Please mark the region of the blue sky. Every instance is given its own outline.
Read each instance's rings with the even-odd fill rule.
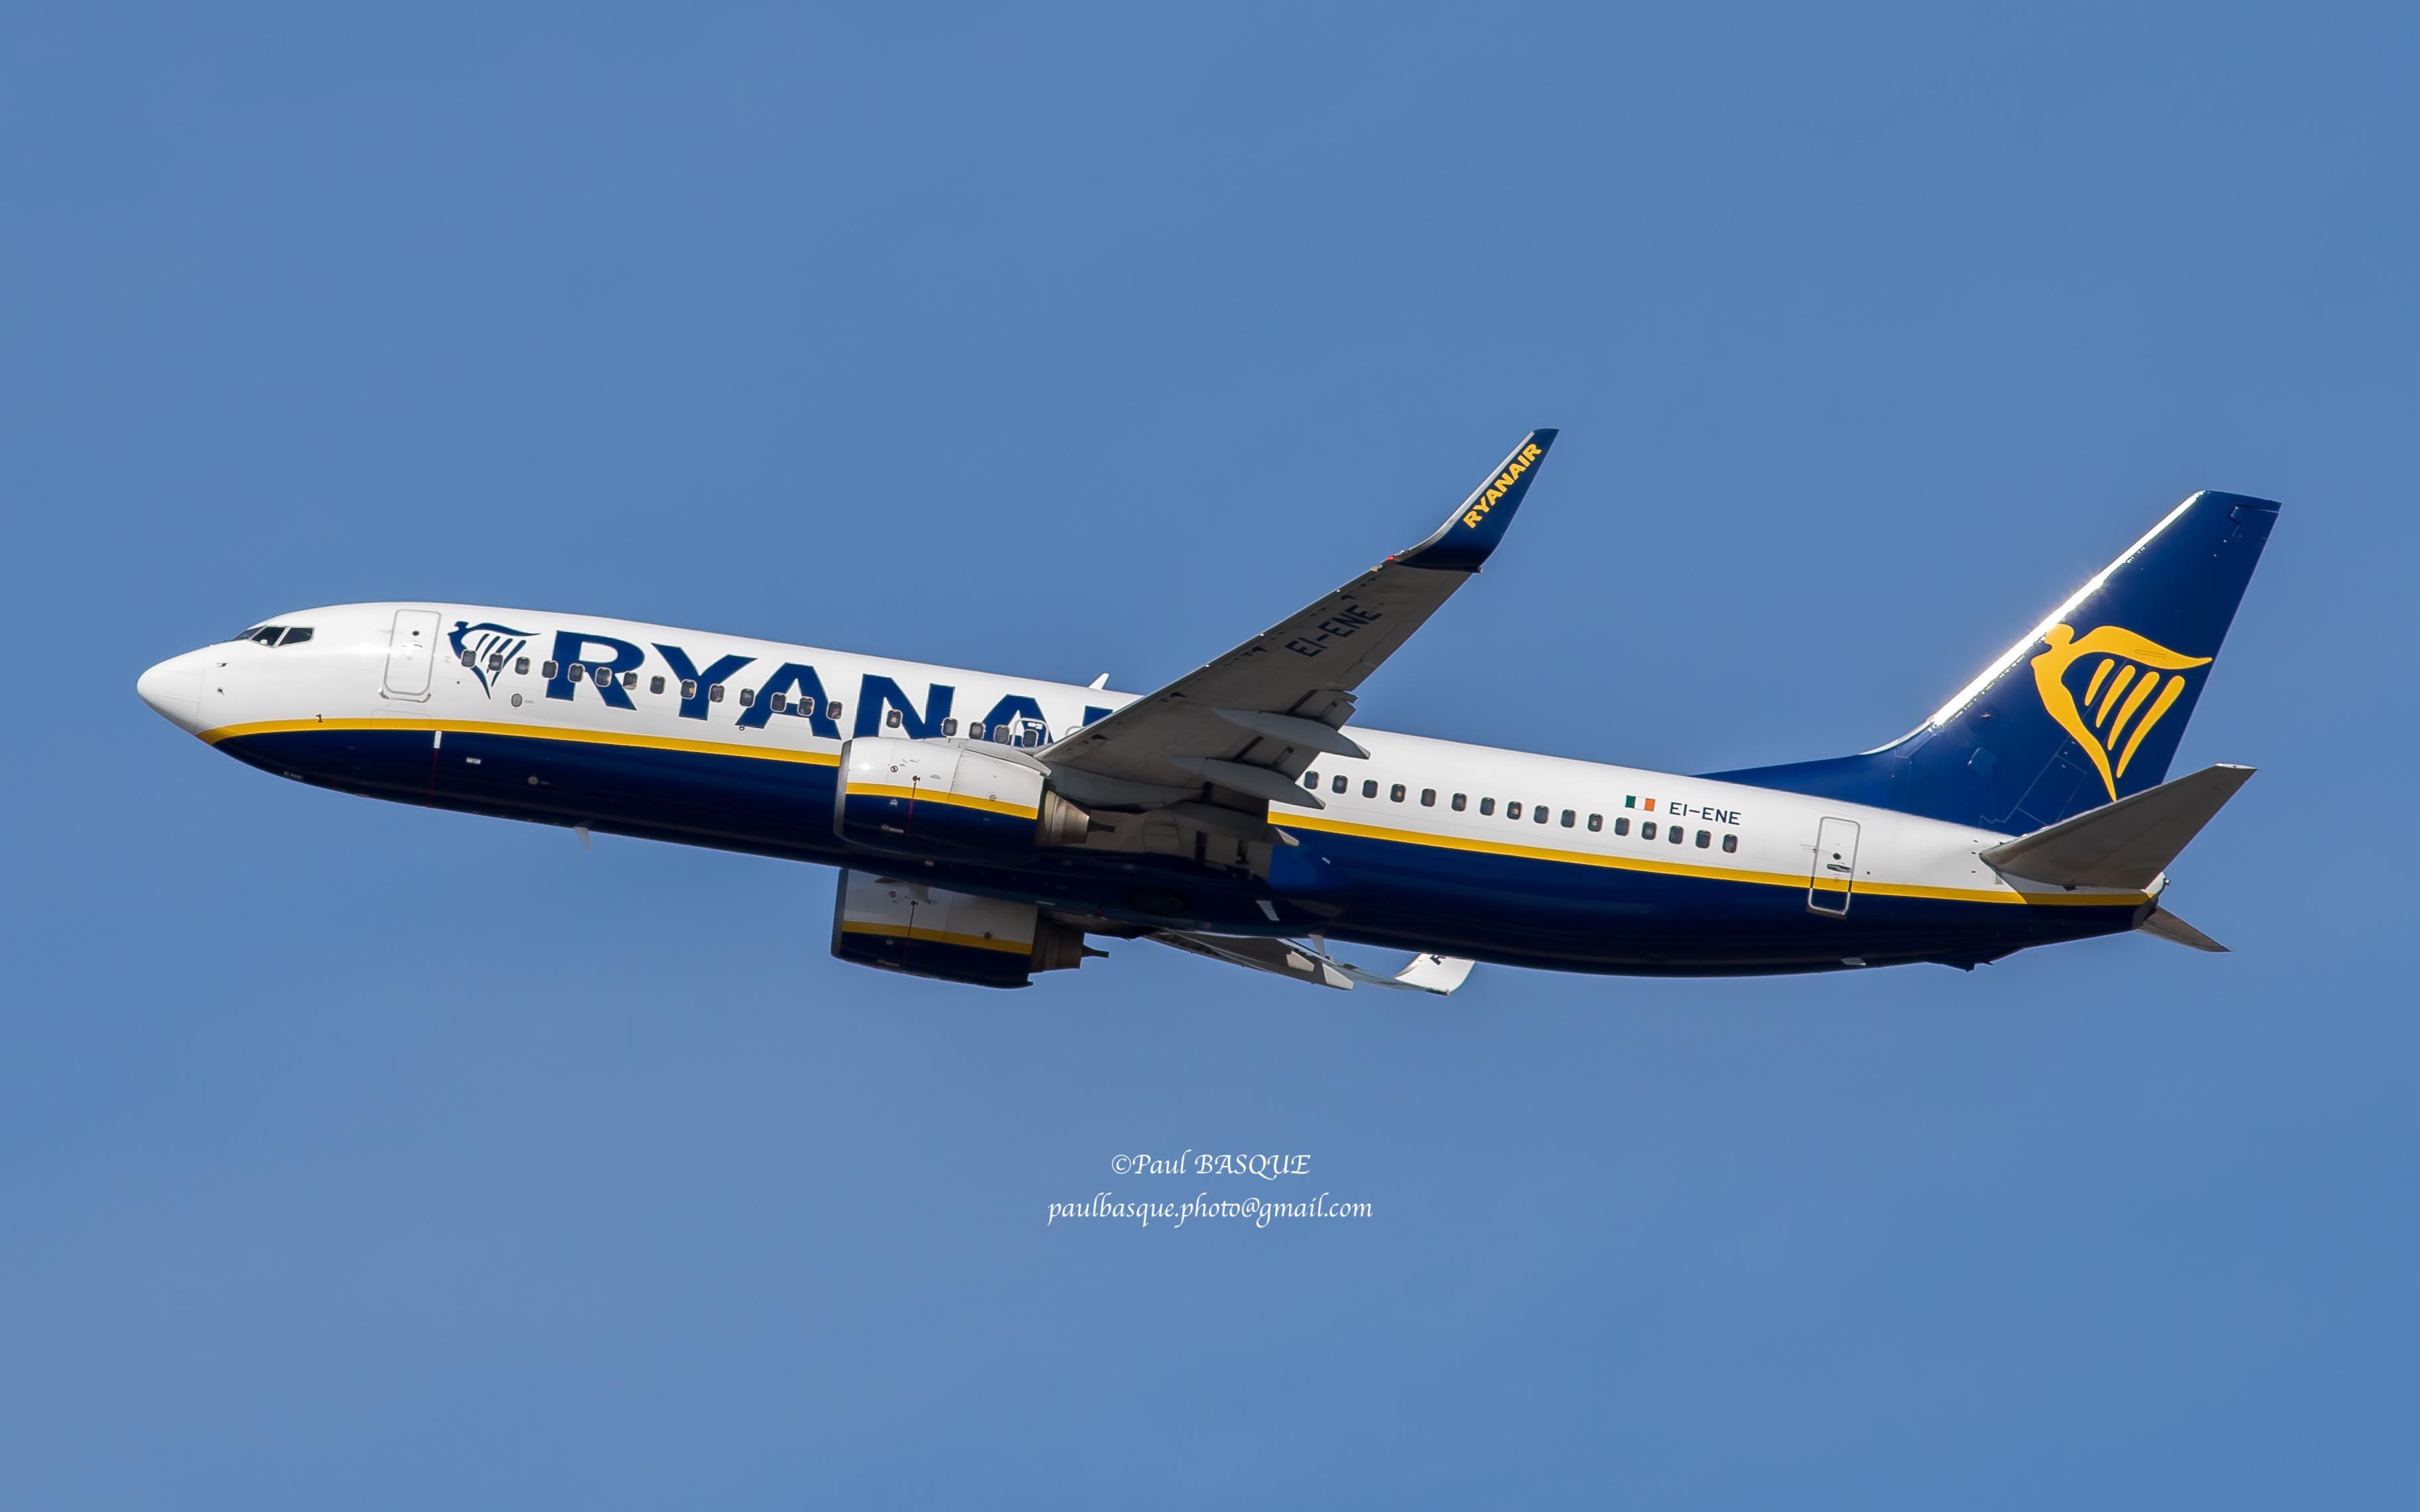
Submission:
[[[0,1501],[23,1506],[1235,1504],[2411,1505],[2416,1307],[2408,803],[2415,320],[2414,21],[2389,8],[1064,10],[92,8],[20,8],[0,25],[0,450],[19,658],[1,757],[15,800],[0,881]],[[606,613],[1148,689],[1419,537],[1527,427],[1564,428],[1507,548],[1365,693],[1371,725],[1696,771],[1838,753],[1898,735],[2183,494],[2205,485],[2283,499],[2286,512],[2178,759],[2263,769],[2176,869],[2175,910],[2238,949],[2208,959],[2142,938],[1821,980],[1649,982],[1482,971],[1450,1002],[1322,994],[1136,946],[1016,995],[944,988],[830,963],[829,872],[380,805],[271,781],[180,736],[132,695],[145,664],[292,607],[422,595]],[[1369,1222],[1177,1231],[1043,1223],[1047,1205],[1117,1189],[1112,1154],[1188,1147],[1302,1150]]]

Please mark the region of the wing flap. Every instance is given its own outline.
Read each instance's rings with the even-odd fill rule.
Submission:
[[[1463,984],[1474,968],[1471,961],[1431,953],[1418,956],[1407,967],[1391,976],[1372,972],[1326,954],[1320,946],[1275,937],[1221,935],[1189,931],[1154,931],[1141,937],[1215,960],[1334,989],[1352,990],[1357,984],[1448,995]]]
[[[1352,990],[1354,979],[1321,953],[1284,939],[1256,936],[1223,936],[1187,931],[1155,931],[1142,937],[1197,955],[1329,988]]]

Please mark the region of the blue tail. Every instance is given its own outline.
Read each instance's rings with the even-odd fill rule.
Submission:
[[[2192,496],[1993,663],[1915,732],[1885,748],[1849,757],[1712,774],[1721,779],[1885,808],[2008,833],[2024,834],[2159,784],[2164,776],[2280,509],[2277,502],[2206,490]]]

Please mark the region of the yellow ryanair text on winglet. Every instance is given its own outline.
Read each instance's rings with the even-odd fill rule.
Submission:
[[[1491,508],[1530,467],[1542,454],[1541,448],[1533,442],[1525,445],[1518,455],[1482,489],[1474,504],[1462,517],[1466,526],[1475,528],[1480,525]]]

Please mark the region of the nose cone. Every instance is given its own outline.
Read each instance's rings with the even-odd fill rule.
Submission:
[[[137,693],[156,712],[187,732],[198,733],[201,728],[201,698],[206,653],[197,650],[163,661],[147,670],[137,680]]]

